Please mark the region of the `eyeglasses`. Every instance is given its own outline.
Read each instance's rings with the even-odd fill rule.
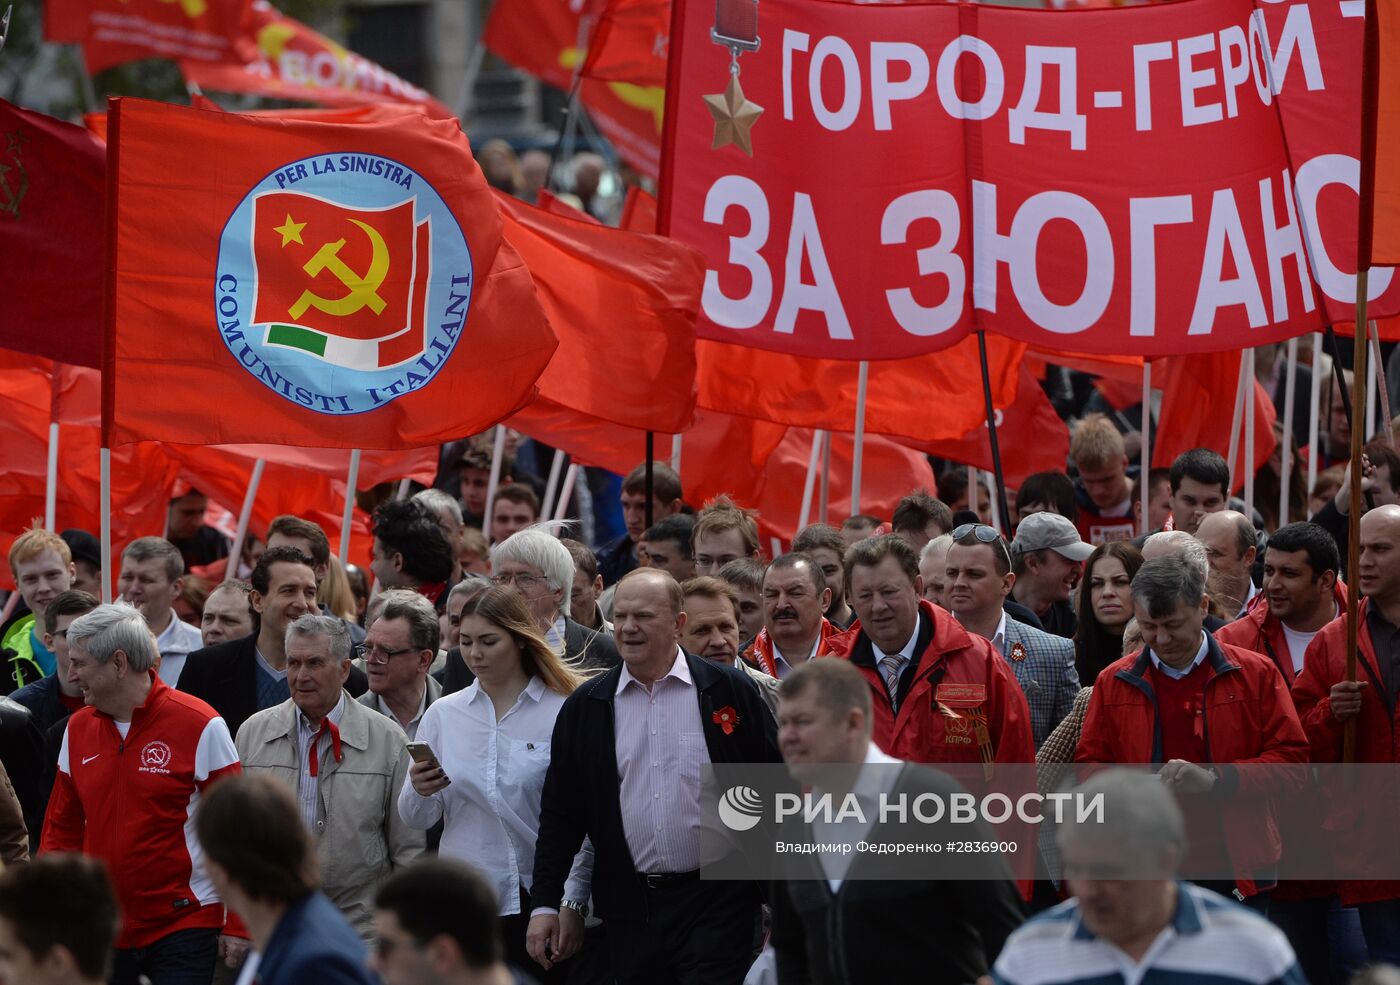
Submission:
[[[368,664],[387,664],[394,657],[415,651],[413,647],[408,647],[396,650],[387,650],[375,644],[362,643],[357,645],[356,654]]]
[[[493,576],[491,580],[492,584],[499,587],[507,587],[513,585],[522,592],[528,591],[546,583],[544,578],[526,573],[516,573],[514,574],[504,574]]]
[[[959,543],[969,536],[973,537],[979,542],[985,544],[995,543],[999,545],[1006,557],[1008,564],[1011,563],[1010,551],[1000,533],[992,526],[980,523],[966,523],[953,530],[951,536],[954,543]]]

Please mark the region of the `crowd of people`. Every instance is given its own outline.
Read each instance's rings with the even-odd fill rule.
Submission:
[[[1247,513],[1219,452],[1193,448],[1164,470],[1135,474],[1123,432],[1107,415],[1086,413],[1073,428],[1069,469],[1024,480],[1006,531],[969,509],[963,471],[903,498],[891,514],[807,525],[779,556],[764,558],[756,516],[727,497],[688,504],[680,475],[658,461],[621,479],[616,536],[573,539],[568,525],[544,523],[529,471],[511,457],[488,503],[490,452],[472,440],[445,449],[445,481],[375,508],[372,558],[364,568],[343,563],[316,522],[280,515],[234,559],[194,489],[172,499],[166,534],[132,540],[109,573],[90,532],[26,529],[8,554],[14,584],[0,632],[9,697],[0,700],[0,982],[222,983],[747,983],[1211,981],[1341,983],[1400,961],[1400,882],[1349,873],[1329,883],[1288,878],[1285,854],[1310,851],[1309,833],[1278,823],[1284,804],[1317,795],[1294,765],[1341,762],[1349,722],[1358,763],[1394,763],[1400,671],[1400,457],[1385,443],[1367,445],[1359,543],[1348,543],[1344,499],[1322,503],[1312,520]],[[785,763],[795,776],[818,764],[895,768],[901,785],[938,785],[928,767],[1035,768],[1042,791],[1070,783],[1106,799],[1107,817],[1027,834],[1034,870],[997,869],[979,883],[892,879],[835,862],[811,880],[701,879],[702,778],[708,765]],[[1346,673],[1347,593],[1359,592],[1359,672]],[[1316,822],[1344,835],[1355,816],[1323,808]],[[1344,557],[1359,552],[1359,584],[1345,585]],[[102,604],[104,579],[120,598]]]

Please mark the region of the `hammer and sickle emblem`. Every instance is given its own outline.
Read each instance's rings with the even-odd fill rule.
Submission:
[[[387,303],[377,293],[388,273],[390,260],[385,241],[375,228],[357,219],[350,220],[365,232],[371,242],[372,256],[368,269],[363,276],[355,273],[339,256],[339,252],[347,244],[345,239],[324,243],[303,267],[306,273],[315,278],[326,269],[347,287],[346,295],[337,299],[326,299],[306,289],[288,311],[292,318],[300,318],[310,306],[333,316],[348,316],[368,305],[376,315],[382,313]]]

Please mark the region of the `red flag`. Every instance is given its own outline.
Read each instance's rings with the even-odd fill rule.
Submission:
[[[1066,466],[1070,438],[1068,428],[1056,412],[1035,377],[1023,366],[1020,371],[1014,400],[1007,405],[998,405],[998,437],[1005,479],[1008,486],[1015,489],[1030,475],[1045,471],[1063,471]],[[989,471],[993,470],[989,434],[984,421],[956,441],[930,442],[917,446],[931,454]]]
[[[250,0],[45,0],[45,41],[82,44],[88,73],[95,73],[122,63],[149,58],[185,59],[202,62],[251,60],[254,52],[249,32]]]
[[[301,100],[325,104],[363,103],[369,100],[420,104],[436,117],[453,118],[455,114],[426,91],[402,79],[381,66],[341,46],[302,23],[280,12],[264,0],[254,0],[248,30],[256,43],[254,56],[245,63],[215,63],[183,60],[180,67],[186,79],[206,89],[227,92],[252,93],[270,98]]]
[[[539,209],[552,214],[576,220],[601,225],[600,221],[583,210],[576,207],[545,188],[541,188],[537,196],[536,205]]]
[[[100,143],[85,129],[0,101],[0,258],[0,346],[87,366],[101,365],[102,237],[104,154]]]
[[[99,495],[99,390],[96,370],[72,367],[56,367],[46,359],[0,350],[0,392],[5,393],[5,413],[0,416],[0,448],[4,449],[5,468],[0,471],[0,555],[7,554],[14,539],[36,518],[44,515],[50,420],[59,419],[59,482],[56,498],[56,528],[79,527],[95,534],[100,530]],[[156,443],[148,442],[113,450],[111,458],[112,506],[111,516],[114,557],[135,537],[161,533],[177,470]],[[14,588],[9,566],[0,564],[0,586]],[[56,418],[53,413],[55,402],[61,406]],[[60,378],[55,391],[54,372]]]
[[[1395,0],[1369,0],[1366,4],[1366,46],[1363,76],[1362,209],[1360,266],[1400,263],[1400,3]]]
[[[796,426],[841,431],[854,431],[858,365],[854,362],[801,357],[699,339],[696,346],[700,406]],[[908,438],[913,443],[960,438],[985,421],[976,339],[967,339],[950,348],[918,358],[870,362],[865,422],[867,432]],[[987,341],[994,404],[1005,405],[1016,393],[1019,365],[1025,350],[1023,344],[989,334]]]
[[[1155,444],[1151,451],[1153,467],[1168,467],[1178,454],[1196,447],[1210,448],[1225,456],[1228,451],[1242,355],[1238,352],[1223,352],[1176,357],[1154,361],[1154,380],[1160,365],[1164,380],[1161,410],[1154,434]],[[1255,451],[1253,468],[1257,469],[1268,461],[1277,443],[1273,427],[1276,415],[1272,402],[1257,381],[1251,386],[1255,406]],[[1242,433],[1235,461],[1230,464],[1236,491],[1244,484],[1244,439]]]
[[[582,70],[583,76],[601,80],[664,88],[667,82],[667,57],[671,16],[671,0],[606,0],[589,44],[588,54]]]
[[[657,231],[657,199],[637,185],[629,186],[624,203],[620,224],[622,228],[638,232],[652,233]]]
[[[688,426],[695,405],[695,360],[694,323],[703,277],[703,263],[697,251],[666,238],[628,232],[543,211],[499,194],[507,241],[519,251],[533,275],[545,312],[559,339],[559,348],[539,381],[541,396],[595,418],[646,430],[676,432]]]
[[[502,236],[499,209],[455,121],[434,120],[407,108],[373,121],[341,126],[205,112],[136,100],[115,100],[111,126],[112,321],[105,376],[110,437],[117,442],[154,438],[177,443],[224,444],[277,438],[292,446],[385,448],[423,446],[483,430],[526,402],[556,345],[523,262]],[[182,180],[169,181],[169,159],[179,153]]]

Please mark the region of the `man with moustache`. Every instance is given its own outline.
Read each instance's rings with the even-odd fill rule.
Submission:
[[[765,572],[762,593],[765,625],[745,654],[745,659],[773,677],[781,679],[806,660],[827,654],[826,643],[835,631],[823,614],[830,602],[830,588],[826,587],[824,573],[811,556],[798,553],[779,555]]]

